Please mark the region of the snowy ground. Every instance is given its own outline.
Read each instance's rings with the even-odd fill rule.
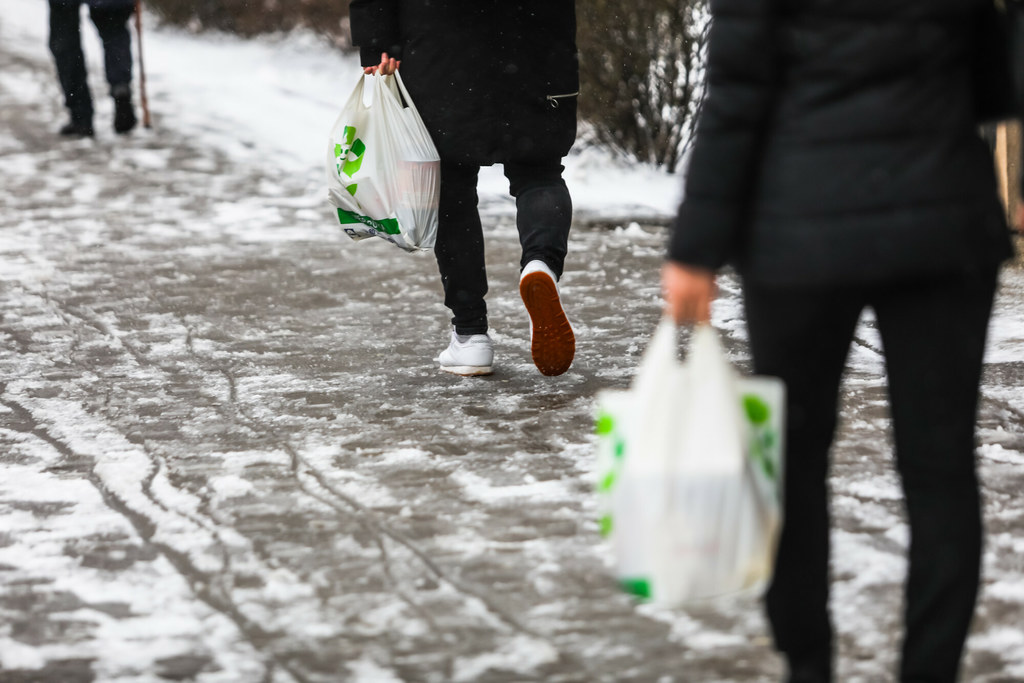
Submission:
[[[594,151],[571,159],[567,174],[581,218],[562,288],[580,339],[578,360],[568,375],[544,380],[529,363],[528,328],[515,291],[516,240],[499,170],[484,176],[492,315],[499,352],[495,377],[469,381],[439,374],[431,361],[446,339],[446,316],[430,255],[410,256],[382,243],[352,243],[333,226],[319,167],[326,132],[352,84],[353,62],[306,40],[241,42],[156,31],[148,35],[147,58],[156,129],[114,139],[93,34],[88,30],[98,139],[68,143],[52,136],[64,117],[45,45],[46,5],[40,0],[6,0],[0,23],[0,564],[0,680],[53,682],[193,680],[205,683],[264,681],[772,681],[781,674],[755,601],[715,605],[684,612],[635,605],[612,585],[594,517],[591,411],[596,390],[625,386],[659,314],[657,273],[664,236],[657,226],[676,204],[677,180],[652,171],[625,167]],[[841,641],[841,681],[889,681],[896,649],[906,531],[888,455],[882,362],[869,317],[852,351],[835,462],[835,618]],[[965,680],[998,683],[1024,679],[1024,274],[1005,273],[985,377],[980,453],[989,534],[985,586],[966,660]],[[745,366],[744,332],[734,283],[727,279],[714,316],[738,365]]]

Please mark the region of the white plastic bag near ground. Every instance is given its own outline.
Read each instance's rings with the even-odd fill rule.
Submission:
[[[780,379],[763,377],[739,378],[726,359],[716,334],[710,326],[696,327],[685,364],[676,360],[676,326],[667,320],[660,324],[643,358],[632,387],[627,391],[603,391],[598,397],[598,489],[602,507],[601,528],[612,544],[617,576],[625,590],[664,605],[677,606],[689,601],[762,589],[770,576],[780,521],[784,388]]]
[[[327,159],[329,201],[336,208],[340,223],[347,234],[357,240],[373,237],[381,237],[408,251],[433,248],[436,239],[440,180],[439,155],[399,75],[390,76],[362,76],[331,131]]]

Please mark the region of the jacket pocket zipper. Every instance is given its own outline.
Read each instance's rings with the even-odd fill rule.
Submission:
[[[564,99],[575,97],[579,97],[579,91],[565,94],[551,95],[547,95],[546,98],[552,108],[558,108],[560,104],[559,100]]]

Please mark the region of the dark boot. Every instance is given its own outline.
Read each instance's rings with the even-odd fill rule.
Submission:
[[[111,92],[115,104],[114,127],[115,132],[119,134],[124,134],[132,130],[137,125],[137,120],[132,101],[131,88],[130,84],[119,84],[112,87]]]
[[[91,122],[72,119],[69,123],[65,124],[59,131],[59,135],[66,137],[77,138],[94,137],[94,130]]]
[[[803,655],[799,657],[788,656],[789,673],[786,679],[786,683],[829,683],[833,680],[831,656],[827,650],[825,652],[821,652],[810,655]]]

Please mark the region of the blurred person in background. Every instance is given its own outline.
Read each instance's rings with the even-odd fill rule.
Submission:
[[[712,26],[708,44],[707,97],[697,129],[683,200],[674,224],[662,280],[667,312],[678,322],[709,321],[715,273],[729,262],[741,275],[754,373],[782,377],[788,390],[784,522],[773,580],[764,600],[776,647],[784,654],[791,683],[823,683],[834,680],[834,637],[829,615],[829,451],[836,425],[841,375],[859,316],[872,307],[886,357],[897,469],[901,478],[910,530],[900,681],[918,683],[955,681],[976,602],[982,549],[982,517],[975,463],[975,426],[983,353],[999,267],[1012,251],[991,157],[979,134],[974,94],[976,18],[991,0],[711,0]]]
[[[114,101],[114,130],[119,134],[127,133],[134,128],[137,122],[132,101],[132,63],[131,38],[127,23],[135,8],[135,0],[49,0],[50,12],[49,46],[54,58],[60,83],[64,92],[66,106],[70,114],[70,121],[59,130],[60,135],[71,137],[90,137],[94,135],[93,120],[93,103],[87,80],[87,74],[80,33],[80,8],[83,3],[88,5],[90,17],[98,32],[103,45],[105,70],[110,94]]]
[[[438,149],[441,161],[440,212],[435,252],[447,306],[453,313],[450,343],[437,359],[443,371],[464,375],[484,375],[492,373],[493,345],[489,334],[485,296],[487,292],[483,234],[478,208],[477,182],[480,166],[502,163],[516,201],[517,225],[522,249],[520,291],[531,321],[531,354],[536,367],[545,375],[562,375],[570,366],[575,354],[575,336],[560,303],[557,283],[563,272],[573,208],[560,163],[575,141],[578,80],[574,0],[551,0],[459,2],[452,0],[351,0],[350,13],[353,43],[359,46],[365,73],[393,73],[400,60],[403,79]]]

